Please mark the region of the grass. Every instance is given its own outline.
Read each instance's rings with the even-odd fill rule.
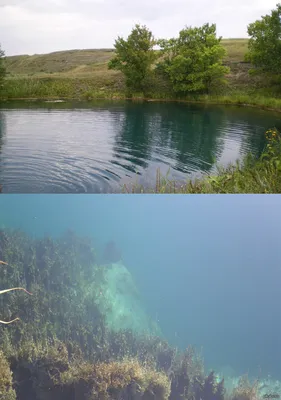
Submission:
[[[91,72],[94,67],[101,66],[106,67],[107,63],[112,57],[114,53],[113,49],[104,50],[74,50],[55,52],[47,54],[34,55],[30,56],[26,55],[6,57],[6,66],[9,73],[19,75],[46,73],[52,74],[55,73],[73,73],[78,74],[87,72]]]
[[[268,194],[281,193],[281,134],[276,129],[272,129],[266,132],[267,144],[260,158],[256,159],[250,155],[246,157],[243,164],[238,163],[225,168],[218,168],[218,174],[215,176],[208,176],[200,180],[190,181],[181,184],[175,181],[169,179],[168,175],[162,176],[159,169],[157,175],[155,189],[149,189],[137,184],[130,186],[124,185],[123,192],[128,193],[165,193],[194,194],[202,194],[253,193]]]
[[[24,76],[22,78],[21,76],[7,80],[7,83],[5,89],[5,99],[28,99],[32,98],[45,99],[74,99],[109,98],[120,97],[120,93],[113,88],[119,83],[108,77],[105,79],[102,74],[101,76],[85,77],[62,77],[34,77],[28,78]]]
[[[212,104],[225,104],[240,105],[257,107],[265,109],[281,110],[281,98],[265,97],[267,96],[256,94],[257,95],[243,94],[237,93],[232,95],[211,96],[205,95],[207,96],[198,97],[198,99],[192,101],[197,102],[206,102]]]
[[[73,74],[78,75],[91,73],[97,69],[105,71],[109,74],[111,73],[107,68],[108,61],[114,56],[114,49],[96,49],[92,50],[88,50],[78,50],[60,51],[47,54],[36,54],[31,56],[27,55],[11,56],[6,58],[6,66],[9,74],[14,75],[30,75],[28,76],[44,74]],[[247,50],[248,43],[248,39],[225,39],[221,42],[227,51],[226,62],[239,62],[244,61],[244,56]]]
[[[44,100],[69,99],[89,100],[96,99],[126,99],[126,91],[124,79],[120,72],[108,70],[107,64],[114,54],[113,49],[101,49],[99,50],[75,50],[55,52],[49,54],[13,56],[6,58],[6,65],[8,74],[2,94],[2,100],[21,99],[40,99]],[[218,95],[200,96],[187,96],[182,101],[227,104],[244,104],[277,110],[281,110],[281,97],[270,88],[267,82],[256,76],[249,74],[251,65],[243,61],[247,50],[248,39],[223,39],[222,43],[228,52],[224,62],[230,67],[230,72],[227,76],[227,85]],[[158,79],[154,84],[149,93],[135,93],[132,98],[142,98],[148,100],[176,100],[171,93],[171,89]]]
[[[248,39],[241,39],[237,38],[239,39],[223,39],[222,42],[223,45],[227,51],[226,61],[233,62],[239,62],[244,61],[244,57],[246,52],[247,52],[248,46]]]

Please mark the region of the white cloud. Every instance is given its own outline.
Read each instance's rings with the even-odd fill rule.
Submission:
[[[247,37],[247,25],[264,15],[269,13],[276,5],[276,0],[238,0],[234,1],[226,0],[176,0],[125,0],[0,0],[0,42],[7,55],[42,53],[65,49],[84,48],[105,48],[112,47],[117,36],[127,36],[135,23],[146,24],[157,37],[169,37],[177,35],[178,31],[186,25],[201,25],[206,22],[216,23],[218,35],[225,37]]]

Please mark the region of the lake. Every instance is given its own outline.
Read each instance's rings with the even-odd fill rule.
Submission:
[[[2,104],[0,108],[0,181],[3,193],[103,193],[120,192],[123,185],[137,182],[147,187],[155,188],[157,168],[164,174],[169,173],[169,177],[180,181],[201,176],[206,173],[216,173],[216,165],[225,166],[243,158],[249,152],[259,156],[265,145],[264,133],[267,129],[273,127],[281,128],[280,115],[256,109],[230,106],[211,106],[170,103],[117,101],[97,101],[88,103],[76,102],[49,103],[45,102],[11,102]]]

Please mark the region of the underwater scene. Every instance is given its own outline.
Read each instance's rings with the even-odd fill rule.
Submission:
[[[221,196],[89,195],[4,195],[0,198],[0,400],[92,400],[96,399],[143,400],[250,400],[281,398],[281,256],[280,235],[281,217],[279,196],[246,195]]]

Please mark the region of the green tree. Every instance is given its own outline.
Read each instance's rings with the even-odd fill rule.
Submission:
[[[248,34],[250,37],[248,46],[249,50],[246,56],[246,59],[259,69],[265,72],[280,73],[281,71],[281,4],[277,4],[277,8],[271,12],[271,15],[264,16],[259,20],[248,25]]]
[[[1,44],[0,47],[0,90],[4,80],[6,74],[6,70],[4,64],[4,60],[5,54],[3,50],[1,48]]]
[[[152,34],[146,26],[135,25],[131,33],[126,40],[120,37],[115,42],[115,50],[116,56],[109,62],[108,67],[110,69],[120,70],[125,75],[126,85],[129,90],[143,91],[146,87],[151,72],[152,66],[158,56],[154,48],[157,43]]]
[[[178,38],[174,39],[158,41],[164,56],[163,62],[158,65],[158,69],[164,71],[169,77],[172,82],[174,91],[178,93],[184,94],[188,92],[210,92],[214,86],[219,84],[224,83],[224,75],[229,72],[229,68],[225,67],[222,63],[223,58],[226,53],[225,49],[221,45],[221,38],[216,38],[216,25],[205,24],[201,27],[197,28],[188,27],[180,31]]]

